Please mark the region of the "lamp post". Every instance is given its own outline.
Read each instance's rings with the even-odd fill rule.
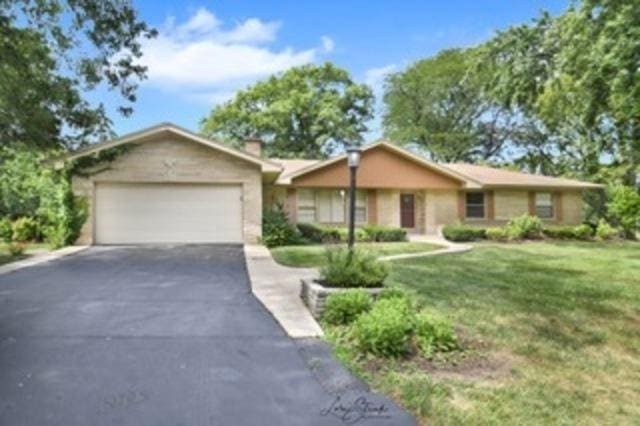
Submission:
[[[355,193],[356,187],[356,173],[359,166],[361,154],[360,148],[354,145],[352,145],[347,148],[347,156],[348,166],[350,170],[349,206],[348,242],[348,247],[351,252],[353,248],[355,237],[355,205],[356,197]]]

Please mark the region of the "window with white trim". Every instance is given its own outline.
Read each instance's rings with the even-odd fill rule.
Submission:
[[[466,198],[465,213],[466,218],[472,218],[483,219],[485,216],[485,194],[482,192],[468,192],[465,194]]]
[[[553,197],[551,193],[545,192],[537,192],[535,195],[535,209],[536,215],[540,218],[546,219],[553,218],[554,214]]]
[[[322,190],[298,189],[297,194],[297,221],[301,223],[310,223],[345,224],[348,212],[348,191],[342,190]],[[362,224],[367,222],[367,195],[366,191],[356,191],[356,200],[355,219],[357,224]]]

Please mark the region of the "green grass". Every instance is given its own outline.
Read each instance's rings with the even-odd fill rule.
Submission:
[[[318,267],[323,265],[325,261],[325,251],[327,247],[340,246],[338,245],[307,245],[305,246],[284,246],[271,249],[271,253],[273,257],[277,262],[286,266],[297,267]],[[356,243],[356,247],[368,250],[374,253],[378,256],[423,252],[437,249],[439,246],[433,244],[414,242],[391,242],[389,243]]]
[[[426,424],[640,424],[640,261],[640,243],[597,243],[560,242],[556,243],[479,244],[469,253],[420,258],[394,262],[389,282],[411,290],[426,308],[450,317],[470,347],[466,358],[453,363],[423,365],[414,361],[383,361],[363,358],[351,348],[340,329],[328,329],[328,337],[336,346],[336,354],[375,388],[391,396],[414,413]]]
[[[0,243],[0,265],[4,264],[21,259],[27,257],[32,254],[34,250],[43,249],[49,249],[49,245],[42,243],[30,243],[26,245],[25,255],[19,256],[13,256],[9,253],[8,249],[8,245],[5,243]]]

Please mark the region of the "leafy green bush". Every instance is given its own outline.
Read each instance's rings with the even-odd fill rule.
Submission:
[[[602,241],[614,239],[619,234],[618,230],[607,223],[604,219],[600,219],[598,223],[596,228],[595,235],[597,239]]]
[[[34,241],[38,238],[40,234],[40,230],[38,222],[34,219],[29,217],[22,217],[13,222],[12,227],[12,241],[21,242],[25,242]]]
[[[536,239],[541,237],[542,235],[543,224],[540,218],[526,214],[515,218],[514,218],[509,221],[506,226],[510,239]]]
[[[12,228],[12,223],[10,219],[6,217],[2,218],[0,218],[0,240],[5,242],[7,243],[11,242],[12,238],[13,231]]]
[[[491,227],[486,229],[486,238],[493,241],[505,241],[509,239],[509,234],[506,228],[500,227]]]
[[[451,224],[443,227],[442,232],[445,238],[451,241],[473,241],[483,239],[486,237],[486,230],[479,227],[461,224]]]
[[[318,243],[337,243],[346,240],[346,231],[341,231],[341,228],[320,225],[308,223],[300,223],[296,226],[305,239],[311,242]]]
[[[86,198],[78,197],[74,196],[68,179],[62,179],[55,186],[51,188],[50,195],[41,201],[41,206],[38,212],[44,224],[42,231],[46,240],[52,247],[57,248],[74,243],[80,234],[81,229],[88,216],[88,203]]]
[[[396,287],[386,287],[377,295],[377,300],[391,299],[394,298],[405,299],[410,303],[411,298],[408,293],[404,290],[400,288]]]
[[[268,208],[263,211],[262,228],[262,242],[268,247],[274,247],[297,244],[301,243],[301,237],[297,230],[288,220],[286,213],[281,205],[277,205],[273,208]]]
[[[434,315],[425,311],[421,311],[416,317],[415,322],[415,334],[417,344],[423,356],[427,357],[431,357],[434,352],[444,352],[453,350],[459,347],[457,337],[450,322],[446,319],[442,317]]]
[[[594,231],[592,227],[590,225],[586,224],[582,224],[573,228],[573,233],[575,238],[581,240],[589,240],[592,238]]]
[[[549,238],[556,239],[575,239],[575,226],[545,226],[542,231],[545,236]]]
[[[22,243],[13,242],[8,244],[8,251],[11,256],[14,257],[22,256],[24,254],[25,250],[25,245]]]
[[[377,260],[375,256],[368,252],[357,249],[350,251],[344,248],[331,248],[326,250],[326,265],[321,268],[320,273],[321,282],[328,286],[335,287],[375,287],[382,286],[384,281],[389,273],[388,266],[383,262]]]
[[[360,315],[370,309],[372,304],[372,298],[367,292],[361,289],[351,289],[344,292],[332,294],[327,298],[325,308],[322,317],[323,320],[332,325],[342,325],[351,323]]]
[[[407,233],[405,229],[378,225],[366,225],[361,228],[367,241],[382,242],[401,242],[407,240]]]
[[[368,237],[364,231],[360,228],[354,228],[354,237],[356,241],[370,241]],[[348,228],[339,227],[332,229],[337,229],[339,237],[339,242],[348,242]]]
[[[609,190],[611,200],[607,206],[609,214],[622,229],[627,238],[635,238],[635,233],[640,227],[640,194],[636,189],[625,186],[617,186]]]
[[[407,352],[409,348],[409,343],[413,332],[415,320],[415,312],[407,302],[401,298],[389,298],[380,300],[374,304],[371,310],[359,316],[355,322],[352,331],[354,339],[359,350],[380,356],[391,357],[397,357]]]

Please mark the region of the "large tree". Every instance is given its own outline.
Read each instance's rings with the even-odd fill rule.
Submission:
[[[215,107],[201,123],[201,130],[206,135],[216,137],[233,144],[248,136],[258,136],[266,142],[266,153],[270,156],[308,158],[322,158],[347,143],[361,143],[367,120],[372,117],[373,97],[371,89],[365,85],[355,83],[346,71],[329,63],[320,66],[308,65],[296,67],[239,91],[232,100]]]
[[[386,136],[401,144],[414,146],[430,155],[433,159],[443,161],[472,161],[496,159],[502,152],[506,143],[516,135],[515,119],[511,112],[487,100],[482,93],[478,75],[473,73],[470,65],[474,54],[471,50],[451,49],[440,52],[436,56],[419,61],[402,71],[391,75],[386,82],[384,99],[385,103],[385,111],[383,122]]]
[[[612,175],[611,169],[618,169],[623,183],[633,184],[640,167],[640,42],[640,7],[632,1],[608,0],[582,0],[556,18],[544,13],[531,24],[515,27],[501,33],[480,48],[479,71],[490,77],[485,82],[485,89],[503,106],[520,110],[536,118],[548,136],[547,151],[556,153],[555,158],[567,172],[593,178],[601,174]]]
[[[135,101],[137,81],[145,76],[145,68],[135,63],[141,55],[141,38],[154,36],[156,32],[139,20],[129,0],[24,0],[20,1],[0,0],[0,142],[4,145],[17,143],[40,147],[73,147],[109,133],[111,123],[101,103],[93,105],[83,97],[84,92],[95,88],[102,83],[110,90],[119,91],[124,101],[119,110],[124,114],[131,113],[131,103]]]

